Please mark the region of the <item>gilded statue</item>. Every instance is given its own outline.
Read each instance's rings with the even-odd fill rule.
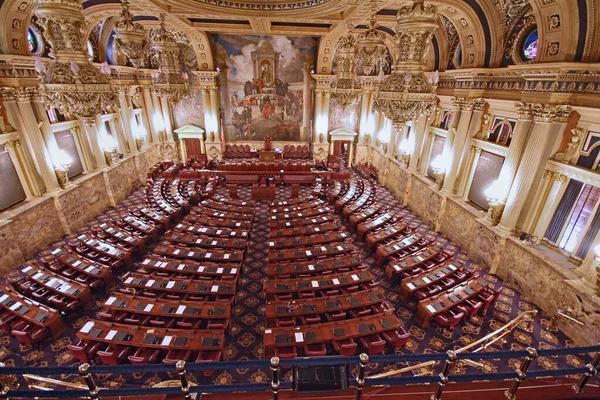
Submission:
[[[575,128],[571,130],[572,135],[571,139],[566,148],[564,152],[556,154],[554,158],[556,160],[566,164],[575,164],[579,156],[579,151],[585,130],[581,128]]]

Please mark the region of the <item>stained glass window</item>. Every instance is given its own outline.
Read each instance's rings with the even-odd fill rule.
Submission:
[[[536,27],[527,35],[523,43],[523,56],[525,60],[530,60],[534,59],[537,55],[538,51],[538,31]]]
[[[27,40],[28,46],[28,50],[32,53],[36,53],[38,49],[38,42],[36,37],[32,29],[29,29],[28,32],[28,42]]]

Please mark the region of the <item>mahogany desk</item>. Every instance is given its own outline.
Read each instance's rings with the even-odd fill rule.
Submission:
[[[269,277],[275,277],[278,275],[289,275],[294,276],[300,274],[309,274],[313,275],[321,273],[328,270],[335,270],[343,268],[355,268],[361,265],[361,261],[360,254],[356,253],[351,253],[351,254],[333,257],[314,261],[292,262],[283,263],[279,262],[271,263],[267,264],[267,273]]]
[[[390,280],[395,281],[403,272],[407,272],[441,254],[441,258],[440,262],[444,261],[450,257],[450,255],[443,252],[443,247],[437,244],[433,244],[415,253],[405,257],[398,261],[391,263],[386,266],[386,274]]]
[[[254,218],[254,214],[246,214],[217,210],[200,206],[198,206],[191,210],[191,214],[196,215],[200,215],[213,218],[219,218],[240,221],[252,221]]]
[[[404,280],[401,284],[400,289],[400,295],[407,301],[416,292],[435,284],[443,279],[447,278],[464,268],[464,264],[462,261],[455,259],[451,259],[439,265],[432,269]]]
[[[338,217],[333,214],[325,214],[327,215],[290,220],[283,221],[271,220],[271,229],[283,229],[287,228],[328,223],[338,221]]]
[[[369,272],[355,271],[348,272],[315,277],[289,279],[282,282],[281,280],[268,280],[265,285],[265,290],[268,299],[270,295],[297,293],[303,291],[313,291],[335,289],[342,287],[358,285],[362,283],[370,283],[375,279]]]
[[[237,263],[226,264],[212,263],[204,263],[200,264],[194,261],[184,261],[161,257],[154,255],[150,255],[143,261],[139,265],[146,269],[171,273],[182,273],[187,275],[210,276],[217,278],[225,276],[237,276],[239,272],[241,264]]]
[[[238,263],[243,261],[244,251],[236,250],[216,250],[191,247],[183,247],[161,244],[154,249],[154,253],[170,257],[191,260],[195,260],[203,262],[222,262],[229,263],[233,262]]]
[[[183,221],[176,226],[173,230],[180,232],[184,232],[199,235],[215,237],[230,238],[249,238],[249,230],[214,227],[209,227],[192,224]]]
[[[45,288],[52,292],[59,294],[71,299],[80,301],[83,306],[92,304],[92,295],[89,287],[83,284],[63,277],[39,266],[36,262],[32,262],[21,268],[20,272],[28,277],[28,279]]]
[[[151,291],[180,294],[220,296],[233,296],[235,292],[236,281],[208,280],[199,280],[175,278],[165,278],[130,272],[123,277],[123,282],[125,286],[139,289],[147,289]]]
[[[94,238],[89,237],[86,233],[78,236],[81,243],[90,249],[97,252],[101,254],[120,261],[123,262],[124,266],[129,267],[132,265],[132,257],[131,253],[121,249],[117,247]]]
[[[349,236],[347,233],[341,232],[327,232],[308,236],[302,236],[295,238],[290,237],[286,238],[276,239],[269,241],[269,249],[278,249],[293,248],[328,244],[332,242],[342,241],[346,240]]]
[[[366,248],[370,250],[377,246],[380,243],[389,239],[393,239],[401,235],[405,235],[413,233],[418,227],[418,223],[414,222],[410,223],[407,221],[401,221],[387,227],[368,234],[365,239],[366,243]]]
[[[169,242],[175,244],[181,244],[212,249],[232,249],[245,250],[247,246],[247,240],[223,238],[214,238],[192,234],[187,234],[176,232],[172,232],[163,237]]]
[[[279,250],[270,249],[268,255],[270,261],[291,261],[301,259],[312,259],[325,256],[332,256],[355,251],[355,248],[352,244],[343,242],[336,242],[325,245],[291,249],[277,249]]]
[[[108,266],[97,262],[93,262],[86,258],[74,252],[68,251],[63,248],[57,248],[50,253],[59,260],[63,264],[79,272],[90,276],[96,279],[102,279],[104,282],[106,287],[112,287],[115,283],[112,271]]]
[[[389,243],[378,246],[375,255],[375,264],[381,264],[393,255],[397,255],[404,256],[410,246],[416,245],[423,240],[426,240],[425,246],[433,242],[433,238],[427,241],[425,234],[419,232],[403,236]]]
[[[359,239],[363,240],[365,235],[369,232],[374,230],[387,223],[391,221],[395,218],[395,212],[389,211],[381,215],[374,219],[370,219],[358,224],[357,227],[357,235]]]

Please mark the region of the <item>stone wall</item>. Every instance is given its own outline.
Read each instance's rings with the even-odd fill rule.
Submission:
[[[379,150],[361,148],[356,160],[360,162],[370,162],[379,169],[380,182],[386,186],[430,227],[439,231],[465,252],[470,259],[485,270],[497,275],[509,286],[517,290],[536,304],[549,315],[553,315],[559,310],[583,322],[585,326],[562,320],[558,326],[579,344],[597,344],[600,340],[600,303],[597,296],[593,297],[578,290],[569,281],[580,277],[575,269],[561,255],[542,246],[525,246],[515,237],[507,237],[486,221],[486,212],[455,196],[445,196],[435,187],[435,183],[422,173],[413,174],[401,167],[397,161],[382,154]]]
[[[155,145],[143,150],[139,155],[131,156],[105,170],[92,172],[75,179],[71,186],[52,195],[41,196],[20,204],[0,214],[0,273],[13,270],[37,252],[65,235],[81,229],[86,223],[111,206],[111,199],[117,203],[123,200],[135,187],[138,183],[144,182],[149,167],[162,160],[159,145]]]

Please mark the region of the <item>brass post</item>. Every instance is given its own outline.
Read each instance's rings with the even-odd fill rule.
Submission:
[[[513,400],[516,398],[515,394],[520,385],[527,377],[526,373],[529,367],[532,360],[537,358],[538,354],[536,350],[529,346],[526,350],[529,354],[524,358],[518,370],[516,371],[518,375],[517,379],[513,383],[510,389],[509,389],[504,392],[505,398],[509,400]]]
[[[176,369],[180,379],[181,383],[181,390],[186,400],[191,400],[190,389],[189,382],[186,374],[185,365],[185,361],[181,360],[179,360],[176,364]]]
[[[92,376],[88,372],[88,368],[91,366],[87,363],[81,364],[78,369],[78,372],[81,377],[83,377],[89,389],[90,397],[91,400],[95,400],[99,399],[98,392],[99,394],[99,389],[96,384]]]
[[[457,360],[457,357],[455,352],[451,350],[447,351],[448,359],[445,364],[442,371],[439,375],[440,378],[440,382],[437,389],[435,393],[431,395],[430,400],[440,400],[443,392],[443,388],[444,388],[448,381],[448,376],[450,370]]]
[[[271,363],[272,379],[271,386],[273,394],[273,400],[278,400],[278,393],[280,386],[279,376],[280,368],[280,361],[279,357],[272,357],[271,359]]]
[[[577,384],[574,385],[573,388],[576,393],[582,393],[585,386],[590,377],[596,374],[598,365],[600,361],[600,352],[595,354],[595,356],[591,363],[589,363],[585,366],[589,369],[580,379]]]
[[[369,360],[369,358],[367,354],[363,353],[361,353],[359,357],[360,359],[360,368],[358,373],[357,382],[357,389],[356,393],[355,400],[360,400],[362,393],[365,381],[364,377],[365,375],[365,370],[368,364]]]

